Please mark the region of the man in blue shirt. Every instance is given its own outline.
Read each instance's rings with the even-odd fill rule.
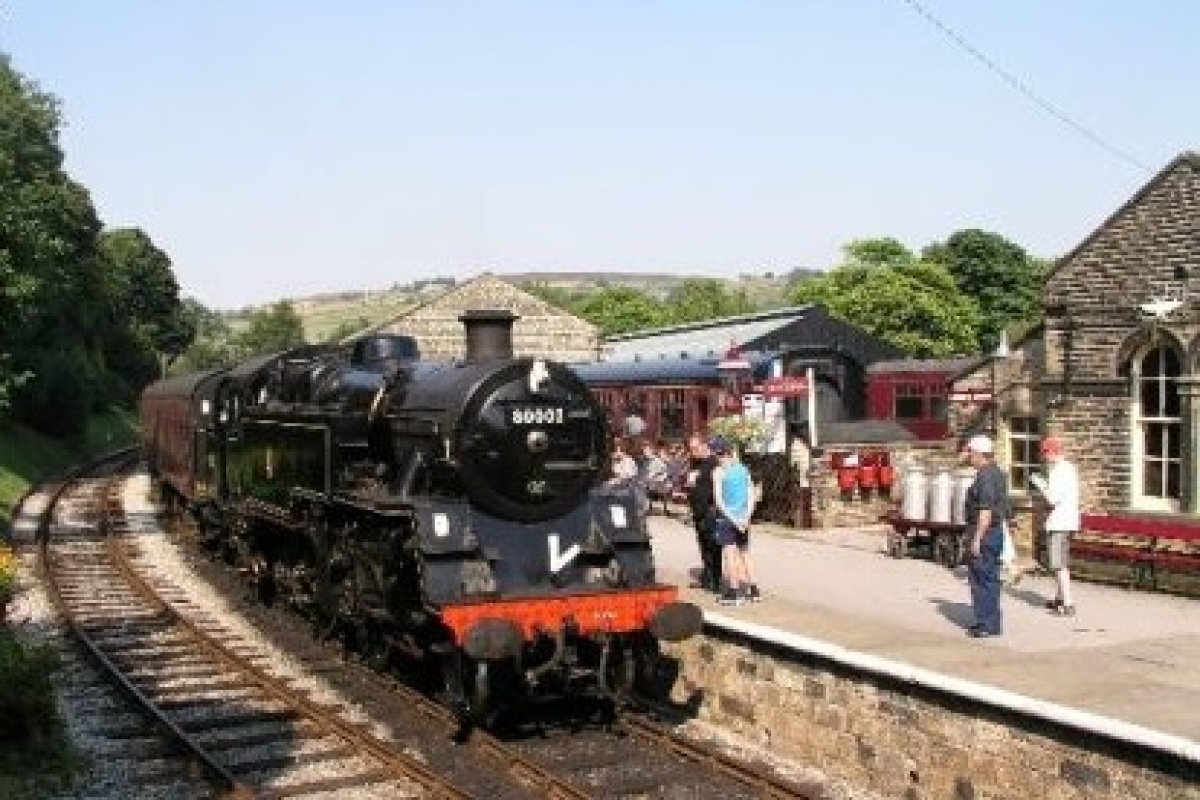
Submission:
[[[742,605],[749,599],[758,599],[758,590],[749,581],[747,554],[743,548],[748,547],[748,535],[755,502],[752,480],[748,469],[740,461],[734,448],[722,436],[711,439],[708,447],[720,462],[713,473],[714,498],[716,511],[715,537],[722,550],[727,586],[719,601],[722,605]]]
[[[1002,618],[1000,606],[1001,588],[1001,571],[1000,558],[1003,547],[1003,525],[1008,515],[1008,498],[1007,479],[1003,470],[995,463],[993,442],[988,436],[976,435],[967,442],[966,450],[971,464],[976,470],[976,478],[966,493],[965,504],[966,523],[964,537],[968,558],[968,578],[975,621],[968,629],[967,634],[974,638],[998,636],[1002,633]]]

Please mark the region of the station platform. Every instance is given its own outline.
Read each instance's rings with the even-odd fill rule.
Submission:
[[[763,524],[751,529],[751,556],[764,602],[742,606],[721,606],[710,592],[684,587],[684,595],[708,612],[830,643],[847,650],[883,658],[1117,720],[1200,743],[1200,599],[1073,581],[1076,617],[1056,617],[1043,607],[1055,592],[1052,577],[1028,573],[1004,588],[1004,635],[974,640],[965,634],[973,619],[964,567],[952,570],[923,558],[896,559],[886,554],[886,527],[874,526],[853,529],[803,530]],[[685,587],[694,582],[699,562],[694,531],[685,515],[651,515],[648,520],[660,578]]]

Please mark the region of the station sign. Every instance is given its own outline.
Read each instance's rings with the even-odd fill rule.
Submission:
[[[754,387],[756,391],[761,393],[768,399],[781,399],[808,396],[808,380],[802,376],[783,376],[767,378],[763,383]]]
[[[993,393],[987,389],[969,389],[967,390],[960,390],[951,392],[949,396],[950,402],[963,403],[969,403],[989,401],[993,399]]]
[[[735,349],[731,349],[717,365],[718,372],[723,373],[737,373],[750,371],[752,367],[751,363]]]

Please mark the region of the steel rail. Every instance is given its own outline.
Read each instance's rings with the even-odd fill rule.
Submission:
[[[726,776],[748,787],[755,789],[768,798],[806,798],[810,796],[800,787],[780,777],[757,771],[750,766],[720,751],[714,746],[694,742],[659,723],[648,720],[645,715],[647,710],[654,710],[661,707],[652,701],[639,698],[637,705],[627,705],[620,710],[619,722],[628,728],[630,732],[645,740],[654,742],[669,749],[679,756],[695,762],[705,763]]]
[[[222,790],[222,795],[231,799],[253,797],[249,789],[173,721],[148,697],[129,680],[79,621],[69,606],[52,564],[49,550],[51,520],[62,497],[81,480],[111,464],[120,465],[123,460],[133,461],[136,457],[137,448],[125,448],[102,456],[73,468],[56,480],[56,484],[39,516],[36,531],[41,569],[51,601],[70,632],[113,683],[138,706],[141,712],[151,720],[154,726],[166,733],[175,747],[194,763],[199,765]],[[102,509],[101,520],[105,519]]]
[[[289,689],[284,684],[239,656],[176,611],[138,574],[119,536],[115,535],[113,518],[122,506],[112,491],[122,476],[115,476],[105,483],[99,494],[99,519],[97,527],[103,539],[106,552],[123,579],[153,611],[161,622],[186,634],[212,658],[256,688],[265,696],[299,712],[319,730],[335,736],[373,760],[393,778],[415,783],[430,796],[442,800],[455,800],[472,797],[419,762],[352,725],[308,698]],[[136,457],[135,451],[127,450],[107,456],[73,471],[56,490],[43,514],[39,529],[45,573],[54,590],[56,602],[73,632],[122,690],[131,696],[153,721],[183,747],[185,754],[201,764],[223,789],[223,796],[231,798],[257,797],[260,793],[235,776],[190,735],[176,724],[153,700],[135,686],[110,659],[84,626],[71,613],[53,573],[49,557],[49,522],[55,507],[69,488],[111,462],[118,462],[122,457],[131,463]]]

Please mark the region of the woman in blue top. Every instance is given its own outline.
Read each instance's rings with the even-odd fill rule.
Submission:
[[[723,568],[729,584],[718,602],[727,605],[742,605],[749,598],[757,599],[757,588],[750,584],[746,555],[742,547],[748,544],[748,534],[755,501],[752,480],[748,469],[739,460],[735,451],[723,437],[714,437],[709,444],[711,452],[720,460],[713,474],[714,497],[717,514],[715,538],[722,551]]]

